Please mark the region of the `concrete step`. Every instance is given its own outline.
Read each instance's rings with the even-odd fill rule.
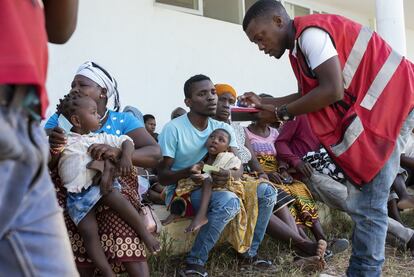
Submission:
[[[181,218],[172,223],[162,227],[162,234],[161,232],[162,241],[167,243],[171,243],[171,254],[176,255],[186,253],[190,250],[193,244],[195,237],[197,233],[184,233],[185,228],[191,223],[191,219],[187,218]],[[170,213],[164,205],[152,205],[156,214],[159,219],[163,219],[167,218]]]

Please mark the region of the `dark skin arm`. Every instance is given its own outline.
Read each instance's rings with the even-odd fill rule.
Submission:
[[[313,169],[311,165],[307,162],[301,161],[296,167],[295,169],[301,173],[301,174],[307,178],[309,178],[311,177],[313,173]]]
[[[66,142],[65,134],[63,129],[59,127],[55,127],[52,129],[46,129],[46,133],[49,137],[49,142],[51,150],[52,149],[57,149],[65,146]]]
[[[127,176],[131,174],[133,167],[131,158],[134,151],[134,146],[132,142],[128,140],[127,140],[122,143],[122,153],[119,161],[118,166],[119,175],[123,176]]]
[[[344,94],[342,72],[338,56],[334,56],[317,67],[314,71],[319,83],[319,85],[308,93],[295,101],[287,105],[288,112],[294,115],[298,115],[317,111],[334,103],[342,99]]]
[[[184,179],[190,177],[192,173],[191,168],[191,167],[187,168],[177,171],[172,171],[171,168],[174,162],[174,158],[173,158],[165,156],[164,157],[160,164],[159,163],[158,172],[158,181],[163,185],[168,186],[166,185],[176,184],[179,180]]]
[[[162,185],[166,185],[175,184],[180,180],[186,178],[191,177],[192,174],[197,174],[199,170],[199,162],[191,167],[187,168],[177,171],[172,171],[171,168],[174,162],[174,158],[169,157],[165,157],[160,164],[158,169],[158,173],[159,181]],[[240,178],[243,173],[243,168],[241,167],[237,170],[226,170],[222,169],[218,172],[212,172],[211,175],[215,184],[221,185],[226,183],[229,179],[230,175],[236,179]],[[230,150],[234,153],[235,150],[233,148]]]
[[[133,139],[135,146],[135,150],[132,155],[132,161],[134,165],[146,168],[156,168],[162,158],[161,151],[160,147],[152,136],[143,128],[138,128],[126,134]]]
[[[136,166],[147,168],[156,168],[161,158],[161,151],[159,146],[151,135],[143,128],[138,128],[126,134],[134,140],[135,149],[132,155],[132,163]],[[120,149],[119,149],[102,144],[94,144],[88,149],[94,160],[107,159],[116,160],[120,157],[121,153]],[[60,148],[66,144],[66,138],[63,129],[56,127],[55,128],[46,130],[49,136],[49,144],[52,149]]]
[[[44,5],[44,9],[46,21],[46,28],[48,36],[49,42],[58,44],[62,44],[68,41],[71,36],[76,28],[78,8],[78,0],[43,0]]]
[[[317,111],[334,103],[342,99],[344,94],[342,73],[338,57],[334,56],[323,63],[313,70],[318,80],[319,85],[304,96],[298,97],[298,93],[281,98],[270,98],[263,101],[253,93],[247,93],[239,98],[242,104],[255,107],[263,111],[257,116],[267,122],[274,122],[278,120],[274,112],[274,108],[286,103],[288,112],[294,116]],[[295,100],[292,102],[287,102],[290,100]]]
[[[138,128],[126,134],[134,141],[135,149],[132,155],[132,163],[136,166],[147,168],[153,168],[157,167],[159,162],[161,158],[161,151],[159,146],[151,135],[143,128]],[[103,144],[93,144],[89,149],[92,158],[98,160],[104,158],[111,158],[108,155],[116,157],[120,157],[120,153],[119,149],[111,147],[107,145]]]
[[[405,155],[401,155],[400,162],[402,167],[405,167],[410,169],[414,169],[414,159],[406,156]]]
[[[247,139],[245,139],[245,147],[248,149],[251,154],[251,159],[248,163],[251,169],[252,170],[258,173],[258,177],[268,179],[268,178],[267,174],[265,174],[253,150],[249,139]],[[247,138],[247,134],[245,134],[245,137]]]

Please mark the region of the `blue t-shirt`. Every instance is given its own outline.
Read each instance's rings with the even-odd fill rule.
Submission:
[[[108,134],[117,135],[115,136],[125,135],[130,132],[136,129],[145,127],[141,121],[140,121],[130,113],[126,112],[117,112],[109,110],[108,118],[103,126],[98,130],[94,133],[99,133],[103,132]],[[58,114],[56,113],[50,117],[45,125],[45,129],[51,129],[58,126]]]
[[[229,124],[209,118],[208,121],[208,125],[206,129],[202,131],[200,131],[193,126],[186,114],[173,120],[166,124],[158,138],[162,153],[163,156],[174,158],[174,162],[170,170],[177,171],[189,167],[201,161],[207,153],[207,149],[205,144],[210,134],[216,129],[222,128],[228,131],[231,136],[230,146],[236,148],[238,147],[237,143],[235,139],[235,134],[233,129]]]

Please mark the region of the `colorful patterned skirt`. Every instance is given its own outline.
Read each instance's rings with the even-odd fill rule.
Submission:
[[[146,261],[146,252],[144,244],[129,225],[121,219],[117,213],[113,211],[108,207],[99,204],[96,208],[96,217],[98,224],[99,235],[101,239],[101,243],[106,256],[112,267],[115,273],[121,273],[126,271],[123,262],[142,262]],[[75,225],[68,215],[66,208],[66,203],[67,193],[56,170],[50,173],[55,186],[58,200],[60,205],[64,210],[64,217],[76,264],[80,267],[94,267],[93,263],[88,257],[81,237]],[[130,176],[119,178],[118,180],[122,187],[121,192],[123,196],[127,198],[134,207],[139,208],[139,200],[137,186],[137,176],[135,172]]]
[[[291,213],[295,219],[296,224],[311,227],[313,226],[313,222],[319,219],[318,213],[315,201],[306,185],[300,181],[294,180],[292,184],[276,184],[276,187],[284,191],[296,200],[288,207]]]

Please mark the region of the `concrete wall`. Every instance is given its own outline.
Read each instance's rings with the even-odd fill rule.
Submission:
[[[280,96],[296,91],[296,83],[286,55],[279,61],[264,55],[257,50],[256,46],[249,42],[240,25],[173,10],[161,5],[154,5],[154,0],[125,0],[121,1],[99,0],[80,1],[79,19],[77,29],[71,40],[63,46],[50,45],[50,65],[47,85],[51,102],[49,114],[54,112],[58,99],[69,91],[71,81],[77,67],[86,60],[92,60],[100,63],[118,79],[122,105],[132,105],[137,107],[144,113],[151,113],[156,116],[158,123],[157,132],[169,119],[171,110],[178,106],[184,106],[183,83],[192,75],[202,73],[211,77],[214,82],[226,82],[233,85],[238,92],[252,91]],[[370,24],[369,18],[361,14],[354,13],[319,4],[315,1],[298,1],[290,2],[302,3],[315,9],[327,12],[343,14],[366,25]],[[410,30],[407,34],[408,56],[413,57],[414,31]]]
[[[259,52],[247,38],[239,25],[176,11],[155,5],[152,0],[125,0],[120,2],[105,0],[80,1],[79,20],[76,32],[70,41],[62,46],[50,45],[50,64],[47,84],[53,112],[59,98],[69,91],[70,83],[78,65],[87,60],[94,60],[109,70],[118,80],[121,96],[121,105],[135,105],[145,113],[152,113],[157,117],[159,127],[169,120],[170,112],[177,106],[184,106],[183,84],[192,75],[202,73],[211,77],[214,82],[226,82],[232,84],[239,93],[246,91],[266,92],[275,95],[281,95],[296,91],[296,83],[286,56],[279,63]]]

